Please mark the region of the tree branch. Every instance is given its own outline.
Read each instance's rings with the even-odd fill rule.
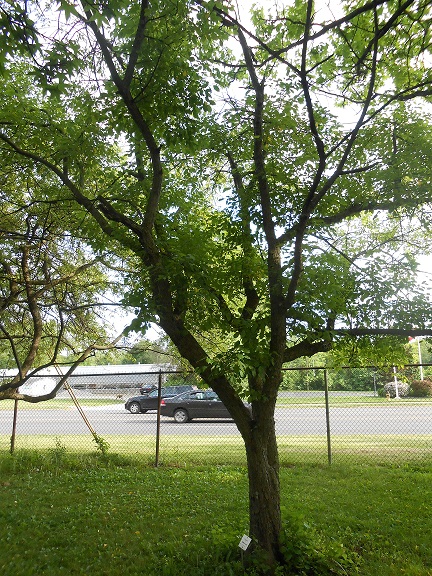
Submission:
[[[141,242],[144,243],[147,253],[154,257],[157,251],[152,233],[158,210],[160,197],[162,189],[162,177],[163,173],[160,155],[160,148],[157,144],[152,131],[138,107],[137,104],[130,91],[130,82],[121,79],[112,57],[109,44],[95,22],[92,18],[92,14],[84,4],[83,9],[85,10],[88,20],[87,24],[92,31],[101,49],[104,60],[109,70],[112,79],[133,121],[137,127],[145,142],[149,153],[152,166],[152,183],[141,230]],[[128,77],[133,73],[132,63],[139,53],[132,55],[128,65]],[[139,37],[136,41],[136,49],[140,44],[141,40]],[[141,17],[145,18],[145,14],[141,11]],[[141,5],[142,11],[146,0],[143,0],[144,4]]]
[[[28,252],[29,248],[26,244],[23,249],[21,264],[29,309],[33,324],[33,336],[30,348],[21,366],[22,372],[25,373],[30,369],[36,357],[42,337],[43,329],[43,324],[41,314],[39,309],[37,297],[31,286],[31,278],[28,260]]]
[[[334,335],[357,336],[371,336],[375,335],[384,336],[396,336],[407,337],[428,336],[432,336],[432,329],[410,328],[362,328],[343,328],[335,329],[332,331]]]
[[[372,212],[377,210],[386,211],[392,211],[401,208],[401,203],[396,201],[383,202],[370,200],[353,203],[339,212],[329,216],[323,216],[309,219],[308,228],[314,231],[333,225],[338,224],[349,218],[359,215],[364,212]],[[301,224],[296,224],[280,236],[278,240],[281,246],[294,239]],[[416,207],[419,202],[414,198],[407,200],[404,204],[404,208],[409,206]],[[432,201],[432,192],[431,199]]]
[[[254,284],[253,278],[247,268],[249,258],[253,258],[255,254],[253,247],[253,239],[251,229],[251,217],[245,196],[245,191],[241,174],[232,154],[228,151],[228,158],[235,187],[239,201],[240,209],[240,215],[242,227],[242,246],[246,261],[243,270],[243,286],[246,297],[246,301],[242,313],[243,320],[249,320],[252,318],[260,300]]]
[[[359,69],[363,63],[369,53],[374,47],[380,38],[382,38],[388,32],[394,28],[396,22],[399,18],[407,9],[410,5],[414,3],[414,0],[407,0],[404,4],[400,5],[396,11],[389,19],[382,28],[376,28],[376,32],[374,36],[369,43],[356,63],[356,67]],[[376,14],[376,7],[374,7],[374,11]]]
[[[296,359],[302,357],[310,357],[314,355],[319,352],[325,352],[330,351],[333,345],[332,341],[328,339],[315,342],[306,339],[290,347],[286,348],[283,360],[285,364],[286,363],[291,362]]]
[[[149,0],[142,0],[141,3],[140,14],[136,32],[127,67],[123,81],[126,87],[130,86],[139,55],[145,36],[145,30],[148,20],[146,14],[149,4]]]
[[[79,357],[59,380],[53,390],[47,394],[39,396],[33,396],[26,394],[19,393],[17,389],[22,386],[31,378],[35,376],[44,369],[54,364],[47,364],[36,369],[29,373],[24,373],[24,379],[18,375],[10,382],[0,385],[0,400],[5,399],[23,400],[32,403],[37,403],[55,398],[57,392],[66,382],[80,364],[97,351],[108,350],[114,348],[119,340],[124,336],[121,332],[109,345],[101,345],[93,344],[89,346],[81,353]]]

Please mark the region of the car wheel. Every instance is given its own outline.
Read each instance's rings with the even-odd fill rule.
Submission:
[[[134,414],[137,414],[141,412],[140,406],[138,402],[132,402],[129,407],[129,411]]]
[[[189,421],[189,416],[186,410],[182,409],[177,409],[174,413],[173,417],[174,417],[175,422],[180,423],[185,423]]]

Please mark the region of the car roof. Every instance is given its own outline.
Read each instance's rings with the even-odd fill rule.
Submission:
[[[182,396],[191,395],[195,395],[198,393],[202,393],[215,392],[211,389],[210,388],[206,389],[195,389],[184,391],[174,397],[168,399],[172,401]]]

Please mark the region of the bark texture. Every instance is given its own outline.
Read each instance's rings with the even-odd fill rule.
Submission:
[[[280,495],[279,468],[279,462],[274,423],[273,418],[269,421],[260,423],[253,427],[249,438],[245,442],[248,468],[249,488],[250,535],[266,555],[265,562],[269,565],[274,565],[283,560],[279,547],[279,536],[281,528]]]

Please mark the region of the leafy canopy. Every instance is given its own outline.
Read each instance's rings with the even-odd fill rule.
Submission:
[[[137,310],[134,330],[144,329],[151,322],[161,323],[163,303],[156,298],[158,281],[168,281],[170,308],[220,371],[232,366],[232,374],[255,374],[274,360],[274,297],[281,299],[289,359],[311,353],[310,343],[327,343],[356,330],[427,328],[430,319],[424,314],[429,295],[416,283],[415,253],[429,227],[430,171],[430,115],[414,103],[417,97],[429,98],[428,34],[429,7],[419,2],[379,2],[373,7],[360,2],[341,2],[336,18],[325,8],[305,2],[255,9],[251,17],[252,33],[239,26],[228,4],[200,2],[117,2],[75,4],[61,0],[39,21],[36,3],[18,27],[33,42],[28,65],[6,46],[2,51],[7,98],[2,102],[4,155],[31,152],[26,161],[54,182],[45,197],[75,199],[94,219],[83,216],[82,231],[100,251],[109,236],[110,248],[134,264],[126,276],[124,302]],[[31,90],[25,90],[30,76],[37,81]],[[151,234],[151,249],[141,240]],[[12,4],[4,10],[13,16]]]

